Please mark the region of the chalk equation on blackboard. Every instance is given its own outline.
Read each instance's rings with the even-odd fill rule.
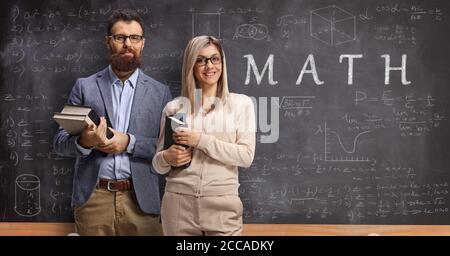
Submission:
[[[287,14],[276,18],[276,26],[280,28],[281,32],[281,37],[287,39],[291,37],[291,33],[295,31],[302,31],[307,24],[307,18],[301,17],[296,16],[292,14]],[[292,43],[288,42],[286,42],[285,47],[288,48],[292,47]]]
[[[404,95],[398,95],[391,90],[384,90],[378,95],[372,95],[365,91],[357,90],[354,93],[354,105],[357,106],[362,104],[367,105],[381,105],[389,109],[390,115],[382,117],[374,113],[365,113],[366,117],[373,116],[365,120],[374,124],[378,123],[378,126],[386,127],[389,124],[393,125],[399,130],[402,137],[418,137],[428,133],[434,128],[438,128],[444,120],[448,119],[448,117],[434,109],[438,102],[437,98],[429,93],[422,95],[417,95],[411,92]],[[352,121],[355,126],[358,122]]]
[[[302,116],[307,116],[311,114],[312,112],[314,100],[316,99],[316,96],[308,95],[305,95],[301,96],[285,96],[281,99],[280,106],[279,105],[280,110],[284,110],[283,116],[286,118],[294,118]]]
[[[72,193],[71,187],[67,186],[67,182],[73,175],[73,167],[66,167],[59,165],[52,165],[52,171],[54,182],[49,194],[50,196],[51,207],[51,211],[54,216],[63,216],[72,212],[72,208],[71,208],[70,204]]]
[[[407,45],[405,44],[416,45],[418,38],[417,31],[417,27],[414,25],[410,25],[394,24],[389,26],[383,25],[375,25],[373,28],[374,33],[373,38],[378,41],[382,41],[395,42],[400,45]]]
[[[381,168],[370,167],[366,168],[346,168],[330,165],[318,165],[314,166],[303,166],[298,169],[312,181],[307,183],[298,184],[292,183],[267,186],[264,179],[255,179],[249,175],[242,175],[242,181],[247,186],[239,188],[243,199],[245,217],[254,220],[275,220],[297,216],[301,216],[307,219],[324,220],[338,216],[347,218],[352,223],[360,223],[367,219],[384,219],[403,216],[422,215],[428,216],[448,213],[449,209],[445,204],[449,194],[448,182],[432,183],[419,183],[417,177],[417,173],[414,168],[401,166],[396,167],[392,166]],[[316,176],[331,175],[332,172],[345,176],[350,175],[354,183],[337,183],[331,182],[314,185],[314,181],[318,180]],[[274,175],[286,175],[286,173],[277,171],[280,166],[269,157],[264,160],[273,163],[267,166]],[[373,185],[368,181],[377,181],[382,183]],[[254,198],[264,198],[264,200],[254,200]]]
[[[80,5],[76,10],[72,10],[66,13],[64,13],[58,10],[49,10],[40,12],[38,9],[34,9],[31,11],[27,11],[21,10],[18,5],[14,5],[11,9],[11,16],[10,21],[15,22],[18,18],[22,18],[26,20],[39,18],[42,17],[49,19],[54,19],[62,16],[69,17],[74,17],[80,19],[84,19],[88,17],[99,16],[107,16],[116,10],[121,9],[120,7],[112,8],[111,5],[105,5],[101,7],[95,8],[90,8],[83,5]],[[151,11],[146,5],[141,8],[135,8],[134,10],[141,15],[145,15]]]
[[[425,17],[430,17],[434,18],[434,21],[442,21],[444,14],[442,8],[437,7],[433,8],[422,6],[423,5],[413,4],[409,5],[404,3],[393,2],[385,5],[380,5],[375,7],[375,10],[377,13],[391,15],[398,15],[405,14],[409,15],[411,21],[417,21],[425,19]]]

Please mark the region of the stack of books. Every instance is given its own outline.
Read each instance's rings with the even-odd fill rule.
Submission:
[[[100,123],[100,118],[98,115],[91,107],[82,105],[76,105],[66,104],[61,112],[55,112],[53,118],[65,131],[72,135],[80,135],[83,130],[90,124],[95,124],[97,127]],[[113,137],[112,131],[108,127],[107,132],[107,138],[109,139]]]

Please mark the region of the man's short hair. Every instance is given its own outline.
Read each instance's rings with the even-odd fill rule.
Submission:
[[[142,29],[144,35],[145,30],[144,29],[144,25],[141,18],[140,17],[135,11],[131,10],[115,10],[111,15],[108,20],[107,35],[110,36],[111,34],[111,30],[113,26],[116,22],[121,21],[129,22],[134,21],[138,22]]]

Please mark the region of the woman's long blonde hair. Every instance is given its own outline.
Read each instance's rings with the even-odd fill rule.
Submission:
[[[201,88],[197,85],[194,73],[194,66],[200,51],[205,47],[209,45],[215,45],[219,51],[222,57],[222,73],[219,79],[217,89],[217,93],[216,97],[223,101],[222,102],[224,105],[229,93],[228,88],[227,77],[226,60],[224,52],[219,40],[212,36],[207,36],[198,36],[191,39],[187,45],[184,52],[182,71],[182,85],[181,96],[188,98],[191,104],[191,110],[192,114],[195,111],[194,106],[194,90]]]

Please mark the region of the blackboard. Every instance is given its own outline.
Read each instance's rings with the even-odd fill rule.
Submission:
[[[179,95],[181,67],[183,50],[189,39],[198,34],[210,34],[222,39],[228,63],[230,91],[251,95],[257,109],[258,128],[255,160],[251,167],[240,170],[240,193],[244,206],[244,223],[408,224],[449,224],[450,141],[449,66],[450,51],[449,20],[450,4],[447,0],[423,1],[361,1],[353,0],[331,1],[294,0],[198,1],[91,1],[41,0],[37,1],[12,1],[3,4],[1,19],[0,122],[0,221],[73,222],[70,202],[74,160],[54,155],[51,143],[57,127],[51,116],[63,106],[76,79],[98,71],[107,65],[107,52],[103,44],[106,19],[113,10],[122,8],[136,10],[145,20],[147,39],[144,54],[144,72],[169,86],[174,96]]]

